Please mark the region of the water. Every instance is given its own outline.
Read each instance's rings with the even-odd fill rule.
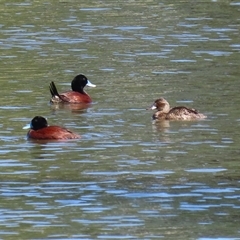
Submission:
[[[43,2],[33,1],[18,2],[2,1],[1,6],[0,24],[1,73],[0,172],[0,239],[182,239],[240,239],[240,231],[238,219],[239,201],[239,116],[238,112],[239,100],[239,17],[240,3],[236,1],[207,1],[203,2],[135,1],[48,1]],[[79,73],[84,73],[98,88],[87,90],[95,102],[87,109],[72,108],[68,106],[56,108],[48,104],[50,96],[48,85],[53,79],[60,90],[69,90],[71,79]],[[58,124],[81,134],[82,139],[66,142],[48,142],[30,141],[26,139],[26,131],[21,128],[36,115],[47,116],[49,124]],[[206,120],[195,122],[174,122],[154,123],[150,120],[153,112],[144,110],[159,96],[165,97],[172,105],[186,105],[197,109],[208,116]]]

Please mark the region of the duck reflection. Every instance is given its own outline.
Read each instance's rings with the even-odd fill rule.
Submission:
[[[90,106],[91,108],[91,104],[82,103],[66,104],[61,103],[57,104],[52,104],[50,105],[51,109],[55,111],[58,110],[64,109],[67,110],[71,110],[73,112],[86,111]]]

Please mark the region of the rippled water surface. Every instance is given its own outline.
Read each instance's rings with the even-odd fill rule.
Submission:
[[[239,209],[240,205],[239,147],[240,118],[239,114],[240,2],[234,1],[150,1],[5,1],[1,1],[0,29],[1,69],[0,138],[0,239],[192,239],[206,240],[213,239],[240,239]],[[71,80],[77,73],[84,73],[98,88],[86,89],[93,99],[93,104],[84,110],[76,106],[50,106],[49,101],[50,96],[48,85],[53,80],[61,91],[69,89]],[[192,122],[151,122],[153,112],[145,110],[159,96],[165,97],[172,105],[184,105],[195,108],[208,116],[207,120]],[[49,124],[58,124],[81,134],[82,139],[71,141],[29,141],[22,127],[38,114],[47,117]]]

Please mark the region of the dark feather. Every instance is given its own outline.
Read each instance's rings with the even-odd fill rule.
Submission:
[[[49,88],[50,90],[50,94],[51,92],[52,97],[57,96],[60,98],[61,98],[54,83],[53,80],[50,84]]]

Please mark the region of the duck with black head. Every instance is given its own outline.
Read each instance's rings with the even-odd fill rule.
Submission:
[[[162,97],[158,99],[157,99],[149,109],[157,110],[158,111],[154,113],[152,117],[155,120],[198,120],[207,118],[207,116],[203,114],[198,112],[196,109],[190,108],[183,106],[179,106],[171,108],[170,109],[170,105],[167,100]]]
[[[63,128],[59,126],[49,126],[46,119],[44,117],[40,116],[36,116],[31,120],[30,124],[29,124],[22,128],[25,129],[30,129],[28,132],[27,137],[31,139],[42,140],[57,140],[72,139],[76,139],[80,138],[80,136],[65,128]]]
[[[52,96],[50,100],[51,103],[83,103],[88,104],[92,102],[92,100],[90,96],[84,91],[84,87],[87,86],[92,87],[96,87],[96,85],[92,84],[87,78],[85,75],[81,74],[75,76],[71,83],[71,85],[72,91],[67,91],[59,94],[56,87],[55,83],[52,81],[49,86],[50,92]]]

